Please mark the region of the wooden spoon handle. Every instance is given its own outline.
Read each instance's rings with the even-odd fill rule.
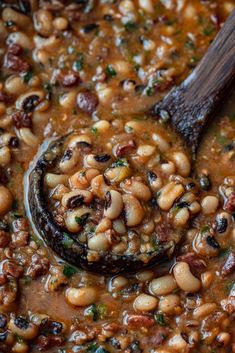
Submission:
[[[151,112],[152,117],[156,117],[168,114],[171,118],[171,122],[176,131],[180,133],[191,150],[194,155],[196,153],[202,131],[212,114],[218,106],[220,102],[224,99],[232,85],[235,83],[235,9],[233,11],[217,35],[206,54],[196,68],[182,84],[178,88],[174,89],[165,97],[163,101],[159,102],[152,107]]]
[[[196,106],[198,103],[207,105],[208,109],[211,104],[211,108],[226,95],[227,91],[235,81],[235,9],[233,11],[221,29],[204,57],[189,77],[184,82],[184,86],[186,89],[185,96],[186,100],[192,100]],[[209,107],[208,104],[208,99],[209,101]]]

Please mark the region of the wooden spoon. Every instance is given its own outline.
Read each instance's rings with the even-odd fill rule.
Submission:
[[[169,118],[173,127],[181,136],[191,151],[194,158],[199,144],[202,133],[218,107],[227,95],[235,80],[235,10],[233,10],[214,40],[208,51],[195,69],[179,87],[172,89],[164,99],[153,106],[150,113],[155,118]]]

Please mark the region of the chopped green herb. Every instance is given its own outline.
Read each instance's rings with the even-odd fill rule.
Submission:
[[[92,133],[96,135],[97,133],[98,135],[98,129],[95,127],[91,127],[91,129]]]
[[[75,268],[69,265],[65,265],[63,271],[63,273],[66,277],[70,278],[71,277],[77,272]]]
[[[24,340],[20,335],[16,334],[15,337],[16,337],[16,341],[19,343],[24,343]]]
[[[155,91],[154,87],[147,87],[146,91],[146,95],[148,96],[152,96],[153,95]]]
[[[23,76],[23,80],[26,84],[27,83],[32,79],[33,75],[33,73],[29,71],[30,72],[26,72]]]
[[[166,20],[165,23],[167,26],[171,26],[177,23],[177,19],[168,19],[170,20]]]
[[[43,87],[46,91],[51,92],[52,91],[52,87],[50,83],[48,82],[47,82],[43,84]]]
[[[130,21],[126,23],[125,22],[124,28],[125,26],[125,30],[128,32],[131,32],[136,30],[138,28],[136,23]]]
[[[89,230],[90,233],[94,233],[95,232],[95,228],[93,227],[92,226]]]
[[[63,233],[63,244],[65,247],[66,248],[71,248],[74,242],[67,233]]]
[[[125,130],[127,133],[131,133],[133,130],[134,129],[130,126],[125,126]]]
[[[129,165],[126,159],[124,158],[122,159],[117,159],[113,164],[112,162],[112,167],[116,168],[115,167],[129,166]]]
[[[208,27],[203,29],[203,33],[205,36],[209,36],[212,35],[215,30],[215,28],[211,26],[212,27]]]
[[[235,280],[231,280],[228,284],[227,288],[229,292],[235,287]]]
[[[165,320],[164,315],[160,313],[156,313],[155,315],[154,313],[154,320],[155,320],[158,325],[159,323],[159,325],[164,327],[167,326],[167,322]]]
[[[32,234],[30,234],[30,240],[35,242],[38,246],[41,246],[42,245],[42,241],[38,238],[37,239],[36,235]]]
[[[22,280],[24,284],[24,285],[28,285],[32,282],[32,278],[29,276],[24,276],[22,279]]]
[[[105,317],[107,313],[107,308],[105,304],[101,304],[95,305],[97,304],[93,304],[85,310],[85,316],[87,316],[91,317],[93,321],[103,320]]]
[[[117,74],[115,70],[111,64],[109,66],[108,64],[105,70],[106,74],[109,78],[112,78],[116,76]]]
[[[87,347],[86,351],[90,353],[95,353],[97,348],[97,344],[96,343],[92,343]]]
[[[189,39],[185,42],[185,47],[188,49],[193,50],[191,49],[195,49],[195,45],[193,41]]]
[[[223,145],[227,143],[228,142],[228,138],[226,136],[222,135],[218,135],[216,136],[216,140],[219,144]]]
[[[76,71],[81,71],[83,69],[84,63],[84,55],[81,53],[78,54],[78,58],[75,62],[74,60],[73,67],[73,69]]]
[[[224,248],[220,249],[220,251],[219,256],[222,257],[227,256],[229,254],[230,250],[230,248]]]
[[[210,231],[210,227],[211,226],[207,225],[203,227],[202,227],[200,231],[201,234],[205,234],[209,232]]]

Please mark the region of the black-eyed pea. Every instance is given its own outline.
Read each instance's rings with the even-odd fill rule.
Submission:
[[[173,271],[174,277],[177,284],[183,291],[191,293],[198,292],[201,287],[201,281],[191,273],[188,263],[184,262],[179,262],[174,266]]]
[[[212,195],[208,195],[203,198],[201,202],[202,211],[204,215],[207,215],[215,213],[219,205],[219,201],[217,196]]]
[[[67,173],[73,169],[76,165],[78,163],[79,157],[79,151],[76,149],[67,149],[64,154],[60,161],[59,166],[60,171],[63,173]]]
[[[69,182],[71,189],[85,189],[90,186],[91,180],[100,174],[100,173],[97,169],[91,168],[90,169],[84,170],[79,171],[70,177]]]
[[[175,166],[175,164],[171,161],[166,162],[161,164],[161,169],[163,172],[164,173],[168,175],[174,174],[176,169]]]
[[[53,191],[52,189],[52,197],[54,200],[58,200],[60,201],[64,195],[65,194],[69,192],[69,189],[63,184],[58,184],[54,189]]]
[[[13,201],[13,196],[9,189],[6,186],[0,185],[0,215],[3,215],[10,211],[12,207]]]
[[[58,17],[53,20],[53,25],[55,29],[59,31],[63,31],[67,29],[68,25],[69,24],[67,19],[64,17]]]
[[[68,147],[69,149],[73,149],[80,146],[80,145],[82,146],[89,147],[91,145],[92,141],[91,137],[87,135],[83,134],[85,135],[73,135],[69,140]]]
[[[188,208],[190,212],[190,213],[195,214],[199,212],[200,212],[201,208],[201,207],[198,201],[195,201],[191,203]]]
[[[2,17],[3,21],[7,23],[7,22],[11,21],[21,28],[25,28],[26,27],[30,24],[31,20],[29,16],[24,15],[24,14],[17,11],[10,7],[5,7],[2,12]]]
[[[151,270],[147,270],[139,272],[136,274],[136,278],[141,282],[147,282],[151,280],[154,276],[154,272]]]
[[[112,221],[108,218],[103,218],[99,223],[96,228],[95,232],[98,233],[102,233],[106,231],[107,230],[112,228]]]
[[[160,190],[160,194],[157,200],[159,206],[162,210],[166,211],[170,209],[177,198],[178,198],[182,195],[184,191],[184,187],[180,184],[176,184],[173,182],[171,182],[166,185]]]
[[[211,285],[214,279],[214,272],[209,270],[207,271],[202,273],[201,276],[202,287],[205,288],[209,288]]]
[[[123,203],[122,196],[118,191],[114,190],[111,190],[106,193],[105,197],[104,216],[112,220],[118,218],[120,215],[123,209]]]
[[[131,121],[130,121],[126,123],[124,128],[126,132],[130,133],[133,132],[142,132],[143,130],[143,122],[139,121],[133,121],[135,120]]]
[[[189,176],[191,170],[191,166],[190,161],[188,157],[185,153],[181,152],[174,152],[171,157],[176,167],[177,171],[181,176],[185,177]]]
[[[155,228],[155,224],[153,220],[151,219],[149,220],[148,220],[141,226],[141,230],[143,233],[148,235],[152,234]]]
[[[155,153],[156,149],[156,147],[151,145],[140,145],[137,150],[137,154],[141,157],[150,157]]]
[[[155,310],[157,307],[158,303],[158,299],[150,295],[143,293],[141,293],[141,294],[137,296],[133,303],[133,307],[135,311],[145,312],[149,312]]]
[[[33,43],[29,36],[26,34],[20,31],[16,31],[18,32],[13,32],[8,36],[7,41],[9,43],[13,44],[17,44],[21,46],[23,48],[32,49]]]
[[[158,148],[161,152],[167,152],[170,148],[170,144],[166,137],[159,133],[153,133],[152,136],[153,141],[154,141]]]
[[[4,147],[0,147],[0,164],[1,166],[5,166],[9,164],[11,160],[11,152],[9,147],[7,146],[2,146]]]
[[[60,96],[59,101],[60,104],[63,108],[68,109],[72,107],[73,106],[75,106],[76,102],[77,92],[73,90],[70,91],[65,93]]]
[[[1,102],[0,105],[0,116],[3,116],[5,113],[6,112],[6,108],[5,104]]]
[[[123,235],[125,235],[127,231],[126,227],[124,223],[121,219],[117,219],[113,221],[113,228],[116,233]]]
[[[175,351],[180,353],[185,352],[189,352],[190,347],[189,347],[188,343],[184,340],[183,336],[179,333],[180,334],[175,334],[174,336],[169,339],[168,344],[169,348],[173,350],[175,353]]]
[[[108,238],[107,238],[105,233],[98,233],[88,239],[88,247],[90,250],[99,251],[104,251],[108,250],[111,244],[110,243]]]
[[[106,184],[103,175],[99,175],[92,179],[91,183],[91,187],[93,194],[94,194],[99,197],[99,198],[104,199],[107,193],[107,192],[111,190],[111,187]]]
[[[65,219],[65,223],[68,230],[73,233],[79,232],[81,229],[83,224],[85,223],[89,216],[91,212],[91,209],[87,208],[81,208],[66,212]]]
[[[96,130],[97,132],[102,134],[107,132],[110,128],[111,124],[106,120],[99,120],[101,121],[97,121],[93,126],[93,128],[98,129]]]
[[[104,104],[108,102],[111,98],[113,94],[113,91],[111,87],[107,87],[109,86],[105,83],[97,83],[96,86],[96,91],[100,102]]]
[[[128,245],[127,241],[123,240],[124,241],[120,241],[119,243],[113,245],[112,248],[112,252],[115,254],[122,254],[127,251],[128,247]]]
[[[13,75],[9,77],[8,78],[5,82],[5,91],[11,94],[21,94],[25,91],[27,86],[26,85],[22,77],[15,75]]]
[[[29,351],[29,347],[27,343],[25,342],[16,342],[13,346],[11,351],[13,352],[11,353],[27,353]]]
[[[17,99],[15,103],[17,109],[22,110],[28,109],[32,110],[41,102],[42,102],[45,97],[45,92],[42,90],[30,90],[25,93],[20,95]]]
[[[24,127],[26,128],[20,128],[18,133],[19,135],[20,140],[22,140],[26,145],[30,147],[35,148],[38,146],[39,142],[39,141],[38,137],[34,134],[32,133],[31,129]]]
[[[157,296],[160,295],[165,295],[170,293],[175,289],[177,288],[177,285],[175,280],[173,276],[169,274],[169,275],[162,276],[154,279],[149,283],[149,289],[150,293]]]
[[[142,200],[147,202],[148,201],[151,199],[151,192],[148,186],[146,186],[143,182],[133,179],[126,179],[121,185],[121,187],[125,192],[130,194],[137,198],[137,199]]]
[[[178,295],[174,294],[167,294],[169,295],[161,296],[160,298],[158,307],[159,311],[169,316],[174,315],[181,313],[180,298]]]
[[[95,168],[99,170],[103,170],[107,168],[110,164],[111,163],[111,159],[110,155],[106,154],[94,155],[95,154],[90,154],[84,157],[84,166],[87,168]]]
[[[122,289],[126,287],[128,284],[128,279],[122,276],[115,276],[117,277],[113,277],[109,282],[109,291],[112,292],[118,292]]]
[[[220,332],[216,337],[216,341],[221,345],[225,347],[228,346],[231,340],[231,335],[227,332]]]
[[[34,13],[33,22],[34,20],[34,27],[37,32],[41,35],[47,37],[52,33],[53,29],[53,18],[52,13],[45,9],[40,9]]]
[[[216,310],[217,306],[217,304],[215,303],[205,303],[194,309],[193,313],[193,317],[197,320],[202,319],[210,314]]]
[[[66,298],[69,304],[73,305],[74,306],[78,306],[82,307],[90,305],[96,302],[98,295],[97,290],[95,287],[89,286],[90,287],[76,288],[71,287],[67,289],[66,294]]]
[[[123,197],[124,208],[126,225],[129,227],[133,227],[139,225],[142,221],[144,217],[145,213],[143,208],[141,204],[138,199],[131,195],[127,194],[126,193]]]
[[[85,204],[87,204],[91,202],[93,198],[93,194],[89,191],[85,190],[74,190],[70,192],[65,194],[62,198],[61,202],[62,206],[69,208],[75,208],[80,206],[84,203]]]
[[[180,209],[176,212],[174,219],[174,225],[180,227],[181,227],[185,226],[188,221],[190,217],[190,213],[188,209],[189,208],[184,207]]]
[[[68,175],[64,174],[61,174],[47,173],[44,178],[44,183],[47,187],[51,188],[55,188],[57,185],[62,184],[67,185],[68,183]]]
[[[24,317],[19,316],[14,318],[13,318],[9,321],[8,328],[15,334],[21,337],[26,340],[31,340],[35,338],[38,334],[38,327],[34,324],[25,319]]]
[[[147,174],[148,182],[150,186],[151,189],[156,192],[157,191],[161,189],[163,185],[163,183],[162,178],[152,171],[149,171]]]
[[[150,13],[150,14],[154,12],[154,6],[152,0],[139,0],[139,5],[142,9],[148,13]]]

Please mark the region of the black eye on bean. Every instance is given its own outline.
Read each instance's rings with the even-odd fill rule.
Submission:
[[[215,238],[211,236],[207,236],[206,239],[206,243],[210,246],[215,249],[220,249],[220,245],[219,244]]]
[[[7,319],[6,315],[5,315],[1,313],[0,314],[0,329],[1,329],[5,328],[7,323]]]
[[[216,221],[216,228],[217,232],[221,234],[222,233],[224,233],[227,229],[228,225],[228,221],[227,219],[223,217],[219,217]]]
[[[42,333],[46,334],[47,335],[51,334],[53,335],[57,335],[61,334],[61,333],[63,329],[63,324],[59,322],[53,321],[48,320],[44,325],[42,329]]]
[[[15,318],[14,321],[15,327],[16,325],[19,329],[26,330],[29,326],[29,321],[24,318],[25,317],[19,316]]]
[[[98,162],[103,163],[109,161],[111,157],[109,156],[111,155],[105,154],[100,154],[102,155],[98,155],[94,156],[94,159]]]
[[[211,189],[211,183],[210,179],[208,175],[203,174],[200,178],[199,182],[200,184],[201,189],[205,191],[207,191]]]

